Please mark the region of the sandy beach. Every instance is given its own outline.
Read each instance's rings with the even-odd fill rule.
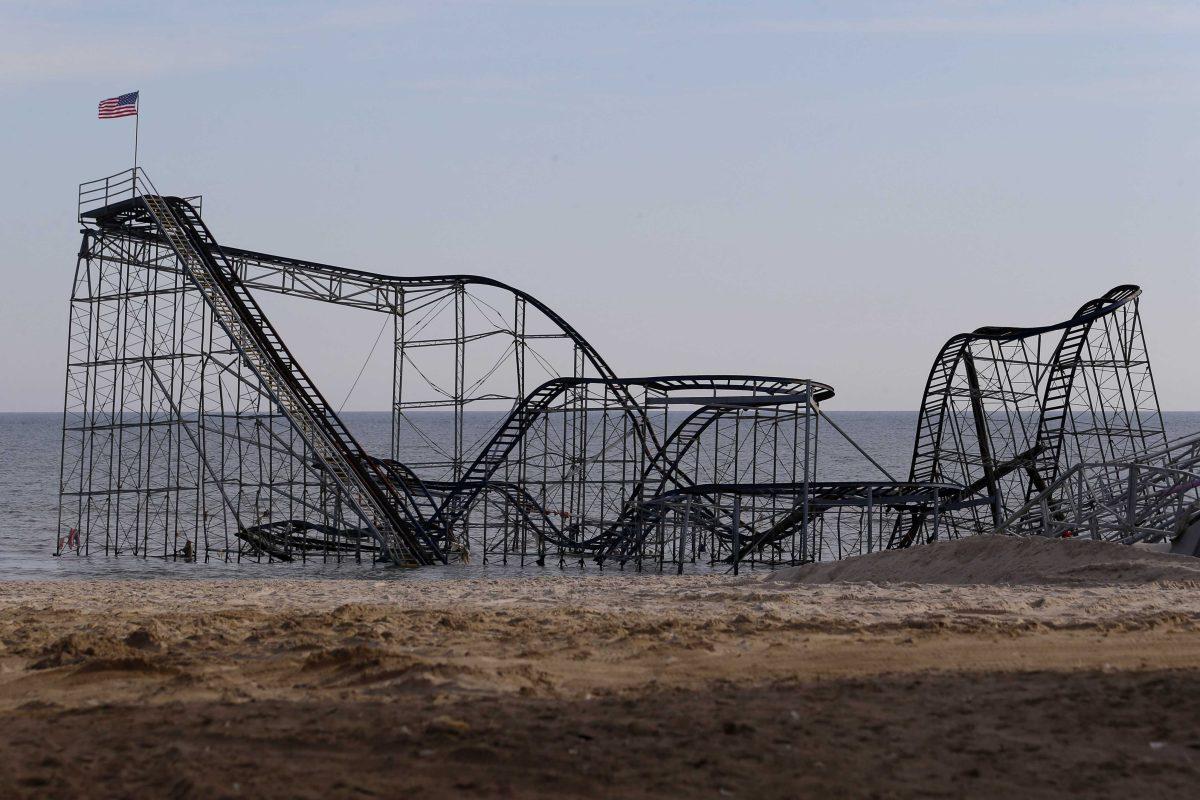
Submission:
[[[1184,796],[1200,785],[1200,573],[1196,560],[1093,543],[1004,540],[962,541],[829,565],[742,576],[577,575],[444,581],[208,580],[5,582],[0,592],[0,797],[540,797],[1053,796],[1071,792],[1099,797]]]

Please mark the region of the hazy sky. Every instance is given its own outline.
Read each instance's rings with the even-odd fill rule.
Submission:
[[[115,3],[0,0],[0,410],[56,410],[61,404],[69,291],[79,233],[73,218],[76,183],[120,170],[130,162],[132,120],[97,121],[100,98],[142,90],[141,162],[165,193],[205,194],[205,217],[224,243],[403,275],[468,271],[490,275],[530,290],[574,323],[622,374],[738,371],[817,378],[838,388],[830,409],[915,409],[933,355],[949,335],[983,325],[1054,322],[1117,283],[1138,282],[1161,399],[1167,409],[1200,409],[1197,245],[1200,235],[1200,3],[742,2]],[[321,333],[323,306],[289,308],[281,328],[306,328],[295,349],[331,397],[342,397],[371,346],[379,322]],[[385,408],[386,392],[369,387],[353,397],[350,408]]]

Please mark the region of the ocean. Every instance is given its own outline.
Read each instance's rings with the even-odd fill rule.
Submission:
[[[61,444],[61,413],[0,413],[0,579],[73,579],[146,577],[205,578],[256,576],[429,579],[515,573],[516,567],[455,566],[403,571],[377,564],[328,564],[190,563],[130,557],[53,557],[57,533],[59,472]],[[900,480],[907,477],[917,413],[903,412],[831,412],[830,417],[878,462]],[[833,430],[823,426],[817,477],[827,480],[880,480],[884,477]],[[388,412],[352,412],[342,417],[368,451],[387,455],[391,428]],[[1163,414],[1169,438],[1200,430],[1200,412],[1168,412]]]

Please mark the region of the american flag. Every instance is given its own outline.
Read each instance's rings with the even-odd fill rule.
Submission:
[[[99,103],[98,115],[100,119],[116,118],[133,115],[137,115],[139,92],[135,91],[116,97],[103,100]]]

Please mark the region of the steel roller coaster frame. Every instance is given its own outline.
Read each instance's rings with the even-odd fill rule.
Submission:
[[[908,481],[822,481],[816,464],[822,423],[849,439],[821,408],[835,390],[811,379],[740,375],[621,377],[577,329],[535,296],[494,279],[472,275],[400,277],[220,245],[201,216],[201,199],[161,195],[140,169],[81,185],[78,218],[83,227],[72,298],[63,431],[59,549],[141,557],[280,560],[380,559],[415,566],[467,560],[670,568],[794,564],[996,529],[1017,508],[1035,501],[1057,520],[1068,506],[1046,493],[1074,465],[1137,455],[1163,443],[1162,425],[1140,323],[1137,286],[1118,287],[1059,324],[1034,328],[986,328],[951,338],[936,358],[926,384]],[[285,296],[385,314],[392,327],[392,423],[387,455],[369,453],[303,368],[261,305],[267,296]]]

